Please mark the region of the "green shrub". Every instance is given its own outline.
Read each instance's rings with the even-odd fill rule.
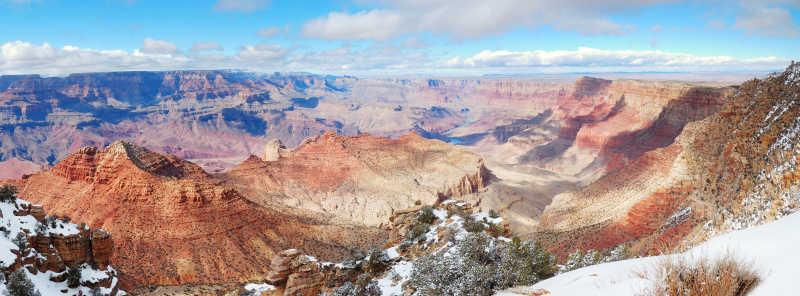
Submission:
[[[372,248],[369,254],[369,258],[367,261],[367,265],[368,271],[374,274],[383,273],[389,265],[390,260],[388,256],[385,251],[380,250],[377,248]]]
[[[6,184],[1,187],[0,188],[0,202],[14,202],[16,199],[17,188],[15,186],[8,184]]]
[[[24,270],[24,268],[19,268],[12,273],[9,277],[6,287],[8,292],[11,296],[42,296],[36,289]]]
[[[356,279],[356,283],[354,284],[351,282],[347,282],[342,285],[334,290],[332,296],[379,296],[382,294],[377,282],[364,273]]]
[[[69,267],[66,274],[66,278],[68,286],[72,288],[78,287],[80,285],[81,275],[81,270],[79,266],[75,265]]]
[[[559,266],[559,273],[562,273],[585,267],[593,265],[600,263],[604,261],[602,257],[598,251],[591,249],[585,252],[579,249],[568,255],[567,259],[564,265]]]
[[[454,208],[448,209],[447,216],[448,218],[454,216],[458,216],[463,218],[467,216],[465,212],[464,211],[457,207],[452,207]]]
[[[558,269],[555,263],[555,257],[547,252],[545,248],[537,241],[527,241],[523,242],[518,240],[513,240],[511,244],[507,244],[502,252],[500,267],[498,270],[500,281],[499,286],[531,285],[541,280],[549,278],[555,275]]]
[[[465,230],[469,232],[474,233],[482,232],[485,228],[484,223],[479,221],[477,221],[471,216],[465,216],[464,219],[463,226]]]
[[[499,218],[500,216],[500,214],[494,210],[492,209],[490,210],[489,211],[489,216],[492,218]]]
[[[487,224],[489,225],[487,231],[491,236],[496,238],[500,236],[502,236],[506,229],[499,224],[491,223]]]
[[[351,248],[350,251],[351,256],[342,261],[344,268],[351,269],[359,268],[360,266],[359,262],[360,263],[366,256],[366,254],[362,251],[355,248]]]
[[[408,284],[422,295],[492,295],[497,291],[519,285],[529,285],[554,275],[556,270],[555,257],[549,254],[541,245],[534,241],[503,243],[492,240],[489,236],[483,233],[470,233],[448,250],[443,250],[423,257],[415,261]]]
[[[412,243],[416,242],[420,242],[424,240],[425,238],[425,234],[429,231],[430,227],[428,224],[419,224],[412,227],[412,228],[406,235],[406,240],[412,242]]]
[[[426,224],[433,224],[436,220],[437,218],[433,212],[433,208],[430,206],[426,206],[422,208],[422,210],[417,213],[417,219],[419,223]]]
[[[13,242],[19,249],[20,253],[24,253],[28,250],[28,244],[27,235],[23,232],[21,230],[13,240]]]

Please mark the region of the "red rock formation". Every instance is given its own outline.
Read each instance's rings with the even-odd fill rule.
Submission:
[[[51,170],[35,174],[17,182],[20,197],[28,199],[58,213],[66,214],[108,231],[115,239],[111,263],[120,271],[123,287],[133,288],[145,285],[162,285],[192,283],[209,283],[256,279],[267,275],[275,251],[295,246],[321,258],[339,259],[347,253],[346,248],[355,246],[363,248],[380,243],[385,235],[379,230],[330,223],[325,216],[272,206],[260,206],[243,197],[236,189],[224,185],[195,165],[168,155],[159,155],[125,142],[115,142],[104,150],[85,148],[68,157]],[[98,263],[107,264],[108,244],[100,243],[95,246],[99,255]],[[102,240],[103,234],[95,233],[90,236]]]
[[[773,75],[764,80],[754,80],[741,85],[734,94],[732,90],[717,108],[713,90],[699,89],[686,92],[679,100],[671,102],[650,126],[633,134],[619,136],[605,143],[606,158],[614,154],[625,156],[624,160],[609,162],[616,170],[579,191],[558,195],[543,213],[538,234],[551,244],[551,249],[562,254],[577,248],[601,249],[628,242],[636,253],[653,254],[663,251],[680,250],[704,240],[713,234],[746,227],[776,219],[800,206],[791,196],[798,188],[796,159],[797,135],[800,128],[797,118],[800,108],[797,102],[800,85],[791,81],[791,73],[800,67],[793,65],[786,72]],[[681,120],[707,117],[687,124]],[[674,141],[664,141],[678,132]],[[719,113],[707,114],[718,108]],[[644,152],[651,147],[663,147]]]
[[[472,153],[457,150],[451,145],[438,141],[425,139],[415,134],[411,134],[394,139],[367,135],[343,136],[328,132],[323,135],[307,139],[299,146],[273,161],[266,162],[256,157],[252,157],[224,175],[228,183],[246,187],[250,196],[260,196],[262,203],[280,202],[290,206],[332,213],[342,218],[376,226],[386,221],[394,210],[408,207],[419,201],[430,204],[449,198],[477,192],[488,184],[488,170],[484,167],[482,158]]]

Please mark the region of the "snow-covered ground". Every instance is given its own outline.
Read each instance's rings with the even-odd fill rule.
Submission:
[[[800,254],[796,251],[800,243],[800,213],[794,213],[774,222],[718,236],[684,253],[672,255],[688,261],[703,257],[714,258],[731,254],[738,258],[743,262],[753,265],[761,276],[761,281],[749,295],[753,296],[798,295],[797,282],[798,266],[800,266]],[[666,256],[656,256],[619,261],[591,266],[565,273],[538,283],[534,286],[516,289],[526,291],[541,289],[549,291],[548,296],[571,295],[641,295],[644,290],[652,286],[652,281],[639,275],[646,274],[650,278],[655,278],[658,264],[667,260]],[[497,294],[500,295],[521,295],[510,289]]]
[[[16,201],[0,202],[0,224],[7,232],[0,232],[0,270],[7,269],[17,260],[17,256],[11,250],[18,251],[19,247],[13,241],[19,233],[26,232],[32,235],[36,232],[38,222],[32,215],[18,216],[14,215],[14,211],[24,206],[29,207],[31,203],[17,198]],[[84,286],[69,288],[66,281],[54,282],[49,279],[60,276],[67,272],[66,270],[59,273],[51,271],[32,273],[23,267],[28,278],[34,285],[35,289],[43,295],[90,295],[91,289]],[[115,275],[116,271],[110,266],[105,270],[95,270],[88,263],[80,266],[82,283],[97,283]],[[79,233],[78,225],[64,221],[58,220],[54,222],[55,227],[47,227],[42,233],[46,235],[60,234],[67,235]],[[113,276],[111,288],[100,287],[98,292],[107,296],[117,284],[117,278]],[[45,259],[36,250],[31,248],[29,252],[28,257]],[[7,295],[6,282],[0,280],[0,295]],[[124,291],[119,291],[118,295],[125,295]]]
[[[265,283],[250,283],[245,286],[244,289],[250,293],[255,296],[261,295],[263,291],[264,292],[276,290],[277,289],[273,286]]]

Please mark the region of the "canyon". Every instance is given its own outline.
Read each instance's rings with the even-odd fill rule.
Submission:
[[[228,173],[211,175],[195,164],[170,155],[162,155],[124,141],[117,141],[101,150],[95,147],[84,147],[64,159],[51,169],[26,176],[13,182],[19,189],[19,196],[60,213],[79,218],[90,226],[106,228],[117,240],[111,261],[119,269],[124,289],[168,285],[199,284],[253,280],[267,275],[273,257],[281,250],[294,247],[323,260],[342,260],[352,248],[364,249],[385,244],[389,233],[377,221],[387,221],[396,209],[403,209],[421,202],[431,203],[476,191],[488,182],[481,158],[473,153],[458,150],[447,144],[412,134],[394,139],[366,135],[346,136],[327,133],[307,140],[295,149],[285,151],[279,160],[267,161],[253,155]],[[383,153],[374,153],[379,146]]]
[[[718,234],[746,228],[779,219],[795,211],[799,204],[797,181],[798,109],[796,101],[799,92],[797,80],[800,65],[792,64],[787,69],[760,80],[756,79],[744,83],[727,96],[727,100],[715,107],[718,111],[686,125],[674,142],[642,154],[636,161],[599,179],[582,189],[557,195],[542,215],[538,236],[549,241],[551,249],[563,255],[575,249],[606,249],[625,243],[639,254],[657,254],[672,250],[685,250]],[[695,112],[702,109],[692,108]]]
[[[786,72],[737,86],[708,82],[649,81],[584,77],[556,80],[517,78],[425,79],[366,79],[293,73],[257,74],[223,71],[132,72],[77,74],[64,77],[0,76],[0,167],[7,182],[20,187],[20,197],[110,232],[116,245],[110,262],[119,271],[121,287],[130,290],[144,287],[260,281],[274,271],[276,258],[306,254],[323,261],[342,261],[354,249],[383,248],[398,243],[395,218],[416,205],[440,206],[457,198],[480,212],[490,210],[503,217],[508,235],[538,239],[561,260],[576,249],[606,252],[622,245],[641,255],[688,248],[718,233],[781,217],[795,208],[794,193],[799,174],[795,173],[794,141],[797,84],[788,76],[799,67],[793,64]],[[299,253],[283,254],[294,247]]]
[[[54,165],[70,153],[86,146],[104,147],[116,140],[125,140],[156,152],[169,154],[194,162],[210,173],[229,173],[251,155],[263,155],[265,143],[278,138],[284,147],[297,147],[305,140],[328,131],[349,136],[365,133],[393,138],[413,132],[425,138],[441,140],[482,156],[484,165],[494,181],[479,192],[461,192],[465,200],[506,213],[516,233],[531,236],[539,222],[538,217],[556,194],[582,188],[605,175],[627,165],[645,152],[669,145],[686,124],[714,112],[727,88],[717,83],[692,83],[602,79],[585,77],[575,79],[495,78],[446,79],[384,79],[287,73],[259,74],[225,71],[174,71],[170,72],[128,72],[75,74],[64,77],[2,76],[0,86],[0,167],[14,167],[4,171],[5,177],[17,177]],[[304,204],[313,211],[328,206],[321,196],[302,196],[315,200]],[[260,190],[263,202],[275,195],[285,195],[291,188]],[[355,220],[378,225],[390,212],[383,212],[369,221],[353,216]],[[354,207],[364,207],[364,202],[354,205],[339,205],[356,214]],[[299,197],[295,197],[290,207],[300,204]],[[437,184],[433,190],[441,190],[446,184]],[[696,107],[698,112],[682,112]],[[405,194],[405,202],[415,194]],[[388,190],[395,194],[404,190]]]

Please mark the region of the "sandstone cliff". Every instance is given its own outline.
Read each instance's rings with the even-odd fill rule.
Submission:
[[[46,216],[43,207],[18,199],[0,201],[0,231],[3,235],[0,239],[0,272],[3,276],[0,282],[0,291],[5,291],[6,281],[12,272],[24,270],[27,276],[34,284],[34,288],[44,295],[54,295],[58,293],[66,295],[88,295],[91,290],[110,295],[122,295],[126,294],[119,289],[117,273],[110,265],[114,243],[111,236],[103,230],[98,229],[92,230],[83,223],[77,224],[70,223],[70,217]],[[78,271],[71,280],[68,269]]]
[[[784,72],[776,74],[766,79],[746,82],[727,98],[719,108],[719,112],[699,121],[688,123],[674,142],[644,153],[629,164],[600,179],[582,190],[558,195],[542,216],[539,236],[551,239],[552,249],[567,253],[576,248],[603,249],[627,242],[632,244],[634,251],[643,254],[685,248],[721,232],[741,228],[771,220],[786,214],[797,207],[795,170],[797,137],[797,79],[794,75],[799,67],[794,63]],[[692,115],[697,109],[690,104],[671,112]]]
[[[417,202],[432,204],[448,199],[478,192],[489,184],[489,173],[479,155],[457,149],[453,146],[436,140],[427,140],[413,133],[394,139],[363,134],[356,136],[343,136],[328,132],[320,136],[309,138],[290,151],[283,149],[280,157],[269,157],[270,161],[252,157],[223,176],[228,184],[232,184],[250,196],[257,196],[261,205],[279,202],[291,207],[329,213],[341,218],[373,226],[384,223],[395,210],[406,208]],[[277,144],[271,143],[268,148],[277,153]]]
[[[582,76],[569,88],[557,94],[553,105],[535,116],[517,119],[495,128],[491,138],[486,138],[476,143],[473,149],[486,157],[488,167],[499,179],[495,186],[488,188],[491,194],[475,197],[483,208],[499,209],[508,217],[516,232],[523,236],[531,236],[539,223],[539,215],[555,196],[580,189],[594,182],[606,182],[603,178],[616,178],[616,184],[628,184],[626,177],[610,177],[623,167],[632,170],[650,170],[658,167],[662,151],[674,143],[686,125],[715,114],[733,88],[700,85],[691,83],[624,80],[608,80]],[[549,225],[556,224],[554,214],[544,218]],[[635,162],[640,159],[651,159],[652,164]],[[579,210],[585,204],[570,204]],[[604,209],[597,208],[598,215],[602,216]],[[593,205],[588,200],[585,205]]]
[[[123,288],[133,288],[148,285],[167,285],[191,283],[212,283],[249,280],[266,275],[273,256],[277,251],[292,247],[297,247],[320,258],[337,259],[347,254],[347,248],[356,247],[365,248],[383,241],[383,231],[333,222],[329,217],[286,208],[279,205],[259,205],[245,198],[240,192],[216,179],[194,164],[169,155],[160,155],[126,142],[118,141],[101,150],[92,147],[82,148],[62,161],[51,170],[30,175],[16,182],[20,189],[20,196],[41,204],[55,212],[69,215],[86,222],[93,227],[102,227],[114,236],[116,244],[110,261],[120,272]]]

